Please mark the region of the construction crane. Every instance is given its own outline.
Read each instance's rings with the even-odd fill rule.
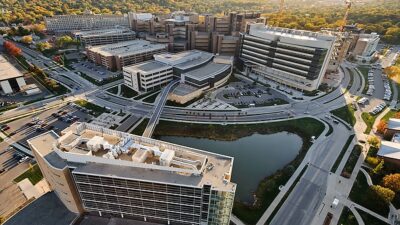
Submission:
[[[345,2],[346,6],[346,10],[343,20],[341,28],[340,26],[340,31],[343,32],[344,28],[347,24],[347,20],[349,13],[349,12],[351,8],[352,4],[351,0],[346,0]]]
[[[283,12],[284,8],[284,0],[280,0],[280,5],[279,12],[280,16]]]

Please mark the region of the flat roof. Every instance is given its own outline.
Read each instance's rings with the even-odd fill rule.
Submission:
[[[155,60],[156,60],[183,70],[192,67],[199,65],[200,65],[209,61],[213,58],[213,54],[211,53],[206,52],[197,50],[192,50],[188,51],[184,51],[179,53],[168,53],[158,54],[154,55]]]
[[[3,55],[0,55],[0,80],[6,80],[14,78],[22,77],[23,75],[20,71],[13,66]]]
[[[286,28],[267,26],[266,26],[262,23],[258,23],[254,24],[251,24],[249,34],[253,35],[254,32],[259,33],[263,33],[271,35],[275,35],[279,36],[292,38],[302,40],[335,40],[335,37],[331,35],[324,34],[319,32],[315,32],[303,30],[299,30]]]
[[[392,118],[390,118],[387,125],[387,129],[396,130],[400,130],[400,119]]]
[[[180,96],[184,96],[198,90],[198,89],[190,85],[182,83],[181,83],[171,92],[174,94]]]
[[[156,61],[157,60],[152,60],[150,61],[149,61],[133,65],[129,66],[125,66],[122,68],[126,71],[133,72],[140,72],[143,74],[150,73],[154,71],[158,71],[168,69],[172,69],[172,67],[164,63]]]
[[[142,40],[131,40],[133,41],[128,41],[111,44],[96,46],[89,46],[88,49],[89,50],[105,56],[125,56],[134,54],[138,54],[150,51],[156,50],[165,49],[166,45],[164,44],[153,44],[148,41]]]
[[[378,152],[377,153],[378,156],[395,159],[400,159],[400,143],[388,141],[382,141]]]
[[[55,192],[48,192],[25,207],[19,211],[3,224],[6,225],[56,225],[69,225],[75,220],[78,215],[68,210],[58,197]]]
[[[35,150],[39,152],[48,162],[57,167],[73,164],[75,168],[74,173],[85,173],[121,177],[131,179],[139,179],[157,182],[172,183],[178,183],[184,185],[201,187],[204,184],[211,184],[214,188],[221,190],[234,191],[237,185],[230,182],[233,163],[233,158],[228,156],[217,154],[153,139],[130,134],[108,129],[92,124],[78,122],[73,124],[62,132],[60,138],[53,132],[49,132],[40,135],[28,140],[29,145]]]
[[[127,33],[131,34],[135,34],[135,32],[127,28],[114,28],[110,29],[95,30],[85,31],[77,31],[73,33],[75,36],[79,36],[85,38],[89,37],[104,36],[108,36],[120,34],[127,34]]]
[[[206,65],[196,69],[188,71],[188,72],[182,74],[182,76],[188,77],[192,78],[196,80],[203,80],[214,77],[216,75],[229,68],[230,68],[231,65],[227,64],[220,64],[212,62],[211,62],[207,64]]]

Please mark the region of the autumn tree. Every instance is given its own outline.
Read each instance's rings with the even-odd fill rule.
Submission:
[[[384,70],[384,72],[388,77],[393,79],[394,78],[395,78],[400,75],[400,67],[396,66],[389,66],[391,67],[386,67]]]
[[[388,188],[383,187],[379,185],[374,185],[370,186],[370,189],[376,193],[384,202],[388,204],[393,200],[395,196],[395,192]]]
[[[380,141],[378,137],[374,136],[370,136],[368,139],[368,143],[372,146],[374,147],[378,147],[378,146],[380,143]]]
[[[32,43],[33,40],[31,35],[26,35],[28,36],[24,36],[21,38],[21,42],[26,43],[24,44],[28,44]]]
[[[380,120],[380,121],[377,126],[377,132],[381,134],[383,134],[385,131],[387,127],[387,122],[383,120]]]
[[[37,49],[42,52],[47,49],[53,48],[52,47],[52,45],[50,43],[46,42],[39,42],[41,43],[37,43],[36,46]]]
[[[19,48],[13,43],[9,41],[4,41],[3,46],[8,53],[13,56],[20,56],[22,54],[22,50]]]
[[[382,181],[382,186],[383,186],[390,189],[395,192],[399,192],[400,190],[400,173],[395,173],[397,174],[390,174],[385,176]]]

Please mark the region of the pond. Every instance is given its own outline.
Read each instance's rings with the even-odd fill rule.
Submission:
[[[295,134],[286,132],[280,132],[272,134],[261,134],[255,133],[249,136],[243,137],[233,141],[225,141],[213,140],[205,138],[184,137],[176,136],[159,136],[155,138],[169,142],[208,151],[234,157],[234,161],[232,181],[238,184],[236,192],[236,200],[244,202],[253,202],[253,194],[256,190],[259,183],[262,179],[272,174],[294,160],[298,154],[302,146],[302,138]]]

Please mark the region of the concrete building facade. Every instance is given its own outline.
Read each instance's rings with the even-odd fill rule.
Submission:
[[[327,69],[335,43],[335,37],[318,33],[273,27],[268,27],[263,24],[251,24],[247,33],[242,34],[241,39],[239,56],[243,64],[246,72],[257,74],[273,81],[298,89],[308,91],[313,91],[318,88]]]
[[[118,27],[123,27],[128,28],[129,26],[128,16],[126,14],[122,15],[112,15],[90,14],[85,14],[81,15],[56,15],[52,17],[45,17],[44,19],[47,31],[57,33],[64,33],[81,30],[85,30],[108,29]]]
[[[233,158],[226,156],[195,149],[108,129],[87,123],[75,123],[62,132],[60,136],[51,131],[28,140],[29,145],[37,158],[40,168],[44,171],[44,176],[66,206],[75,211],[96,214],[100,216],[122,217],[136,220],[164,224],[197,225],[228,225],[234,200],[236,185],[230,181],[232,174]],[[53,182],[52,173],[60,169],[64,171]],[[53,183],[60,182],[60,186]]]
[[[143,62],[152,59],[154,54],[162,53],[166,51],[166,45],[162,44],[152,44],[148,41],[142,40],[132,40],[134,41],[121,42],[113,44],[96,46],[90,46],[86,48],[86,52],[89,60],[97,64],[105,66],[108,70],[116,70],[121,71],[124,66],[128,66],[134,64]]]
[[[94,30],[88,31],[81,31],[73,32],[75,39],[80,41],[82,45],[86,46],[90,45],[91,46],[111,44],[121,42],[135,40],[136,36],[135,32],[127,28],[115,28],[113,29]]]

